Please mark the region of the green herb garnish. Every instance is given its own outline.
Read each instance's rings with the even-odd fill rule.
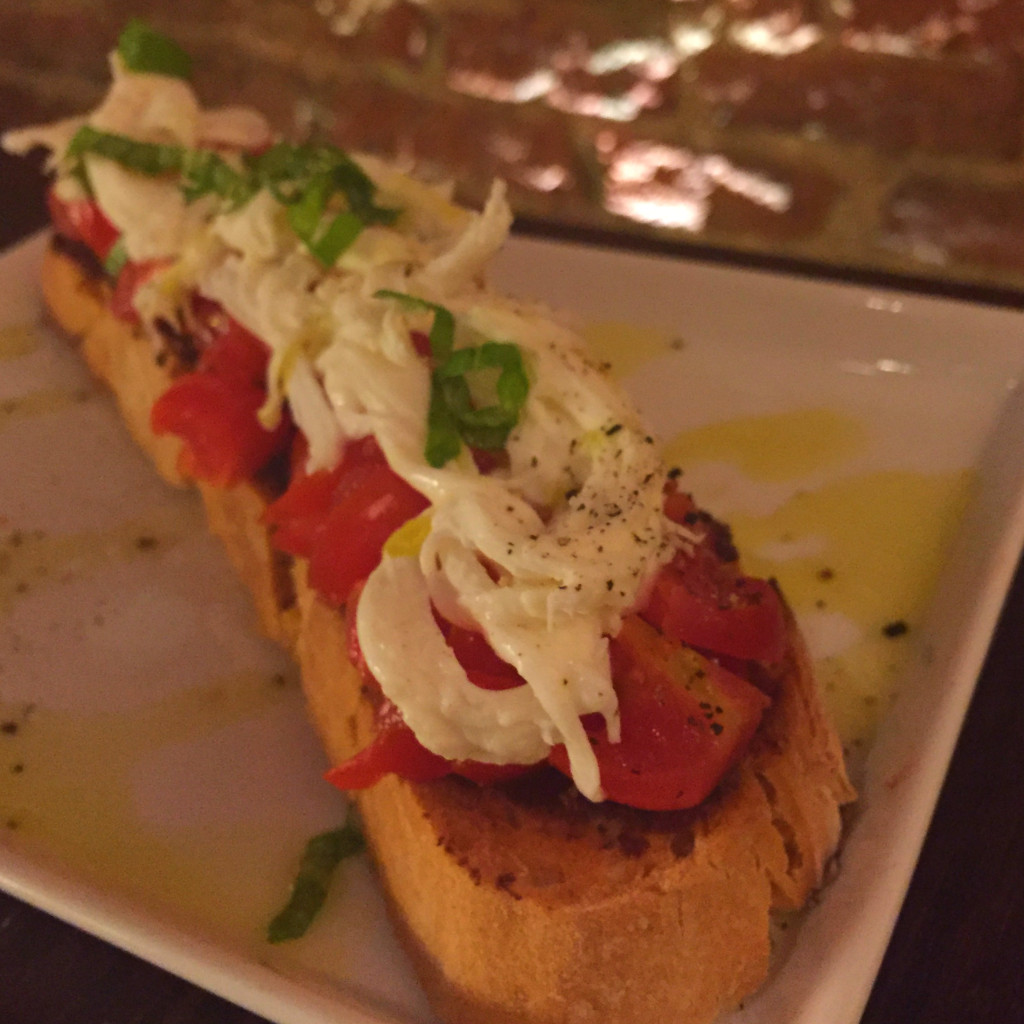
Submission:
[[[466,443],[472,447],[487,450],[498,450],[504,446],[511,431],[518,421],[519,413],[526,400],[529,385],[518,346],[507,342],[486,341],[482,345],[456,350],[434,373],[446,402],[458,424],[459,432]],[[497,404],[474,408],[467,374],[496,368],[500,371],[495,384]]]
[[[126,67],[134,72],[159,74],[186,79],[191,76],[192,59],[176,42],[153,29],[140,19],[136,18],[129,21],[119,37],[117,49]]]
[[[269,924],[267,930],[267,940],[273,944],[302,938],[324,903],[333,872],[341,861],[362,852],[365,845],[363,837],[357,826],[349,822],[342,828],[322,833],[310,839],[303,854],[288,902]]]
[[[129,169],[147,176],[161,176],[167,174],[180,173],[184,165],[185,148],[181,146],[142,142],[120,134],[101,131],[86,124],[76,132],[66,153],[67,158],[75,159],[87,154],[94,154],[111,160]]]
[[[429,334],[429,344],[433,362],[437,365],[446,361],[451,354],[454,344],[455,322],[453,314],[445,307],[406,293],[385,289],[381,289],[374,293],[375,298],[392,299],[409,308],[426,310],[433,313],[434,317]]]
[[[212,150],[191,149],[178,145],[143,142],[121,135],[84,126],[75,134],[66,155],[84,178],[81,158],[87,154],[104,157],[140,174],[152,177],[177,175],[182,193],[189,203],[211,194],[225,202],[230,210],[244,206],[264,187],[287,208],[288,224],[322,266],[331,267],[369,223],[391,224],[400,211],[376,205],[374,182],[338,147],[279,143],[260,155],[243,154],[237,167]]]
[[[529,382],[518,346],[510,342],[485,341],[482,345],[454,349],[455,320],[451,311],[440,305],[403,293],[380,289],[374,297],[394,299],[409,307],[427,310],[435,314],[428,337],[433,365],[425,451],[425,457],[429,465],[439,468],[458,455],[463,442],[473,448],[490,451],[502,449],[517,423],[529,389]],[[470,376],[498,370],[494,387],[497,403],[483,406],[474,405]]]
[[[278,143],[260,156],[248,160],[248,167],[259,186],[268,188],[278,201],[288,206],[288,223],[322,265],[331,266],[354,241],[365,226],[372,224],[392,224],[400,211],[376,205],[374,183],[352,159],[336,147],[328,145],[297,145]]]
[[[123,237],[119,237],[109,251],[104,261],[104,269],[111,277],[116,279],[119,275],[124,266],[129,260],[129,256],[124,242]]]

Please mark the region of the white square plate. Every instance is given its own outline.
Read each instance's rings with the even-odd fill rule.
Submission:
[[[494,273],[503,288],[569,309],[632,391],[672,454],[686,460],[684,481],[702,503],[733,523],[751,570],[780,576],[818,653],[822,680],[848,743],[861,797],[844,845],[840,870],[814,907],[788,929],[770,982],[732,1021],[843,1024],[859,1018],[907,886],[988,642],[1024,541],[1024,413],[1017,385],[1024,358],[1021,314],[935,299],[542,241],[514,239]],[[351,862],[310,934],[295,944],[269,946],[262,929],[283,900],[306,838],[341,821],[345,802],[320,779],[325,765],[305,720],[293,667],[256,633],[255,619],[190,496],[164,488],[125,435],[112,406],[43,318],[35,280],[44,237],[0,256],[0,723],[0,885],[16,895],[282,1024],[430,1021],[432,1016],[390,931],[366,864]]]

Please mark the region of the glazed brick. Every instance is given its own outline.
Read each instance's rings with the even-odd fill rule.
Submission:
[[[39,7],[28,16],[22,4],[5,4],[0,5],[0,38],[3,42],[4,55],[14,59],[22,67],[36,69],[59,68],[62,73],[83,73],[97,78],[106,74],[105,58],[116,36],[116,31],[103,12],[72,3],[66,5]]]
[[[540,119],[510,108],[479,102],[433,101],[386,85],[362,80],[339,88],[331,110],[333,117],[332,139],[341,146],[402,160],[436,178],[454,178],[460,195],[479,201],[495,176],[506,179],[516,194],[539,196],[564,195],[577,189],[579,178],[577,156],[563,127],[549,119]]]
[[[615,215],[656,227],[682,230],[692,235],[727,235],[776,241],[789,241],[810,236],[820,231],[842,189],[830,175],[805,163],[800,165],[771,161],[752,153],[695,150],[641,138],[619,137],[604,131],[596,138],[596,151],[603,170],[604,208]]]
[[[422,6],[403,0],[398,1],[382,10],[372,13],[354,25],[349,25],[346,15],[352,5],[344,3],[324,4],[318,8],[325,29],[332,41],[331,45],[338,58],[351,63],[370,64],[386,62],[402,65],[411,70],[418,70],[423,66],[431,50],[436,32],[436,24],[428,15]]]
[[[876,57],[847,50],[817,47],[781,60],[732,48],[717,48],[701,56],[695,88],[720,123],[790,132],[826,132],[837,138],[867,144],[889,153],[910,149],[1011,159],[1021,154],[1022,68],[1015,62],[955,62]]]
[[[197,59],[193,75],[194,86],[206,105],[250,105],[261,111],[275,129],[289,136],[304,136],[309,128],[309,112],[315,105],[308,99],[310,92],[309,83],[290,66],[255,61],[249,56],[219,49],[209,53],[193,46]]]
[[[672,107],[678,99],[679,82],[674,70],[666,78],[657,74],[638,74],[629,68],[598,75],[582,69],[573,69],[560,74],[545,97],[545,102],[552,107],[573,114],[613,121],[633,122],[645,112],[661,110]]]
[[[884,211],[882,245],[920,262],[940,269],[951,261],[1024,274],[1024,186],[985,186],[918,176],[903,183],[889,197]]]
[[[44,92],[36,83],[22,82],[0,79],[0,131],[24,125],[45,123],[77,112],[79,105],[73,105],[66,93],[55,90]],[[95,95],[88,95],[88,85],[82,82],[82,92],[86,93],[80,102],[95,102],[100,91],[95,89]],[[12,115],[16,110],[17,116]]]
[[[846,44],[866,51],[929,55],[966,53],[982,57],[991,52],[1024,51],[1024,5],[1018,0],[989,0],[985,3],[974,0],[851,0],[850,11],[842,36]]]
[[[668,5],[648,5],[617,16],[615,7],[584,9],[567,4],[533,7],[510,18],[492,14],[460,14],[449,22],[446,52],[447,84],[455,91],[494,101],[518,103],[539,99],[562,111],[614,120],[632,120],[643,110],[661,108],[675,99],[670,83],[679,66],[679,57],[669,38]]]
[[[330,139],[345,149],[365,151],[376,155],[410,161],[419,156],[417,137],[421,123],[430,116],[432,105],[426,98],[410,94],[367,79],[354,78],[346,82],[339,82],[325,104],[331,118]]]
[[[539,18],[527,15],[512,19],[486,14],[459,14],[448,23],[445,63],[449,87],[456,91],[501,100],[525,100],[541,95],[550,85],[552,54],[557,43],[541,27]]]
[[[730,15],[740,18],[753,20],[780,19],[793,23],[805,23],[815,21],[817,16],[816,7],[811,0],[729,0],[723,6]]]

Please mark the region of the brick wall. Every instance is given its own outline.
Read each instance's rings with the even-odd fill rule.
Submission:
[[[177,36],[197,58],[199,88],[207,100],[255,102],[290,134],[316,129],[347,147],[403,157],[429,175],[455,177],[462,199],[478,202],[494,174],[508,179],[518,213],[531,220],[746,253],[1024,291],[1024,0],[420,0],[4,0],[0,15],[0,125],[73,111],[95,100],[105,79],[104,55],[126,17],[138,13]]]

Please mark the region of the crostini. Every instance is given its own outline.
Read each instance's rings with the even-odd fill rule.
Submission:
[[[775,584],[744,575],[728,530],[679,489],[636,410],[569,329],[546,309],[509,300],[486,285],[486,265],[505,240],[512,220],[500,182],[478,214],[379,161],[320,144],[280,142],[260,115],[248,109],[203,110],[188,83],[188,60],[172,42],[132,22],[112,56],[113,85],[99,107],[85,117],[7,134],[7,148],[51,150],[53,235],[41,282],[48,307],[113,393],[129,428],[168,482],[197,484],[210,521],[254,598],[265,630],[296,654],[312,719],[332,763],[326,780],[353,794],[398,932],[443,1020],[495,1024],[706,1023],[758,987],[769,969],[771,914],[800,908],[823,879],[840,837],[840,807],[853,797],[798,628]]]

